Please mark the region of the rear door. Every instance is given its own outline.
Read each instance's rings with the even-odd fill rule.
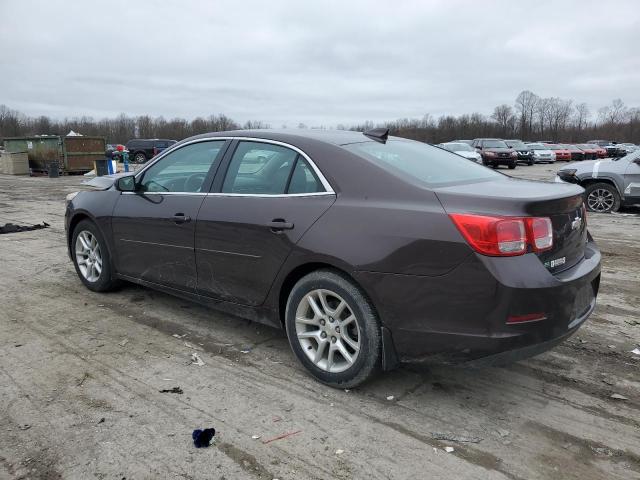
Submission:
[[[116,270],[123,275],[184,291],[195,293],[197,276],[195,267],[194,238],[197,214],[211,184],[225,146],[225,140],[210,140],[186,145],[169,153],[136,177],[139,190],[135,192],[122,192],[116,204],[112,219],[112,228],[116,250]]]
[[[335,196],[329,185],[308,157],[296,148],[275,142],[242,140],[234,142],[230,148],[233,153],[227,157],[225,174],[217,177],[212,193],[206,196],[198,217],[196,228],[195,248],[198,276],[198,294],[246,305],[258,305],[263,302],[280,268],[296,243],[307,230],[335,201]]]

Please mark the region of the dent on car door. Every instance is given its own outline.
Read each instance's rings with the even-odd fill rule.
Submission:
[[[225,141],[218,140],[189,144],[168,154],[137,176],[135,192],[122,192],[113,211],[112,226],[113,236],[116,252],[116,271],[122,275],[185,291],[195,292],[197,276],[196,277],[194,246],[195,220],[206,193],[209,188],[215,168],[219,162]]]
[[[335,201],[335,196],[310,162],[296,150],[281,145],[251,141],[240,141],[229,159],[226,174],[217,191],[207,195],[199,214],[196,229],[195,247],[198,275],[198,292],[206,296],[247,305],[258,305],[263,302],[279,270],[294,246],[305,232]]]

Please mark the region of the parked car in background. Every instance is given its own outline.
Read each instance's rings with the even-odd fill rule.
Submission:
[[[591,144],[595,144],[600,146],[601,147],[607,147],[605,146],[610,145],[613,143],[609,140],[590,140],[585,143]]]
[[[481,154],[484,165],[496,168],[500,165],[506,165],[510,169],[516,169],[518,155],[515,150],[509,147],[503,140],[492,138],[480,138],[473,140],[472,146]]]
[[[505,140],[505,142],[509,147],[514,149],[518,156],[518,161],[525,163],[528,165],[533,165],[534,163],[533,152],[523,141],[515,139],[511,139],[509,140]]]
[[[557,173],[556,180],[577,184],[585,188],[585,201],[587,208],[591,211],[604,213],[617,211],[621,206],[640,204],[640,149],[630,154],[620,158],[588,161],[570,164],[561,168]]]
[[[626,155],[626,149],[623,148],[614,143],[612,143],[602,148],[605,148],[607,152],[607,157],[612,158],[617,158]]]
[[[130,157],[133,162],[140,164],[144,163],[164,150],[178,142],[176,140],[158,139],[132,139],[126,143],[126,148],[129,152]]]
[[[533,151],[533,158],[535,163],[552,163],[556,161],[556,156],[553,150],[551,150],[548,144],[538,143],[530,143],[526,145]]]
[[[585,155],[584,151],[573,144],[563,144],[562,146],[568,150],[571,154],[571,160],[574,161],[582,161],[585,159]]]
[[[607,156],[607,150],[599,145],[595,144],[587,144],[590,145],[594,150],[595,148],[596,152],[597,158],[606,158]]]
[[[624,150],[626,154],[632,153],[638,149],[639,148],[637,145],[630,143],[619,143],[615,145],[620,149],[624,149]]]
[[[439,144],[438,146],[447,150],[474,161],[478,163],[482,163],[482,156],[472,147],[468,143],[454,142],[450,142]]]
[[[262,130],[211,133],[186,139],[132,175],[92,179],[103,190],[74,192],[67,197],[65,218],[66,246],[80,281],[91,291],[106,292],[124,280],[157,289],[285,330],[294,355],[315,379],[334,387],[351,388],[403,361],[467,361],[510,362],[549,350],[575,333],[595,309],[602,258],[584,220],[583,189],[575,185],[518,179],[490,170],[445,150],[424,143],[389,136],[386,128],[367,132],[304,130],[294,132]]]
[[[598,157],[598,150],[589,144],[577,144],[576,146],[584,152],[584,159],[587,160],[597,159]]]
[[[545,144],[551,151],[555,153],[556,161],[571,161],[571,152],[560,145],[556,144]]]

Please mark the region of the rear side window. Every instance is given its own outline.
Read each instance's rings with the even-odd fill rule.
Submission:
[[[169,148],[167,147],[171,144],[169,142],[165,141],[158,141],[156,142],[155,143],[155,147],[160,148]]]
[[[467,183],[502,178],[502,174],[442,149],[437,148],[424,143],[414,141],[390,140],[385,144],[377,142],[365,142],[345,145],[344,148],[380,166],[395,175],[409,180],[413,180],[431,187],[460,183]]]
[[[269,195],[278,194],[284,194],[295,162],[298,156],[297,152],[282,146],[258,142],[242,141],[238,145],[229,165],[222,188],[222,193],[255,194]]]
[[[289,182],[287,193],[292,194],[315,193],[320,192],[324,192],[325,190],[317,176],[306,160],[302,156],[298,156],[298,158]]]

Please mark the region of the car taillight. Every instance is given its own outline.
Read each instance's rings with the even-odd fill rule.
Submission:
[[[551,220],[545,217],[497,217],[468,214],[450,214],[449,216],[470,246],[479,253],[491,256],[512,256],[521,255],[527,252],[528,246],[531,246],[532,250],[538,252],[550,249],[553,245],[553,232]]]
[[[551,220],[545,217],[537,217],[535,218],[527,218],[526,220],[530,227],[531,241],[533,247],[535,251],[543,251],[552,248],[553,244],[553,230]]]

